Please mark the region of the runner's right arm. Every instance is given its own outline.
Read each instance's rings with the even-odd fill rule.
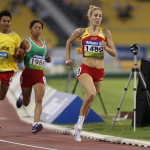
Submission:
[[[27,51],[28,43],[26,40],[23,40],[20,45],[20,47],[17,51],[16,54],[19,54],[20,57],[17,58],[17,60],[19,63],[23,61]]]

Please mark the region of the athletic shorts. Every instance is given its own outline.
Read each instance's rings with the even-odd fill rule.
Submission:
[[[4,72],[0,72],[0,81],[6,83],[8,85],[10,85],[12,81],[12,78],[14,74],[14,71],[8,71]]]
[[[43,70],[32,70],[25,68],[22,73],[20,77],[20,83],[21,87],[31,87],[37,83],[47,84],[46,83],[46,78],[45,78]]]
[[[97,82],[102,81],[105,75],[105,73],[104,68],[101,68],[99,69],[88,66],[82,63],[78,69],[77,72],[77,77],[78,77],[82,74],[86,73],[90,75],[92,77],[93,81],[93,82]]]

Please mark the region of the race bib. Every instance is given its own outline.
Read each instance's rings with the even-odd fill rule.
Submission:
[[[33,65],[40,66],[44,66],[45,62],[45,60],[35,58],[31,58],[30,60],[30,64]]]
[[[44,66],[45,62],[45,57],[43,56],[38,55],[34,55],[30,60],[30,65],[39,66]]]
[[[43,81],[46,86],[46,79],[47,78],[43,77]]]
[[[95,46],[89,45],[85,45],[84,47],[84,51],[87,52],[93,52],[93,53],[98,52],[101,53],[99,52],[103,52],[103,47],[101,46]]]
[[[81,69],[83,68],[79,67],[77,71],[77,76],[79,76],[81,72]]]
[[[84,55],[87,56],[99,57],[103,57],[104,50],[101,44],[102,43],[98,41],[94,41],[90,40],[89,41],[85,41],[84,46]]]

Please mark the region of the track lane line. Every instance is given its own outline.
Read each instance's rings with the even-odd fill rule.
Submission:
[[[0,143],[1,142],[12,144],[19,145],[23,146],[36,148],[46,150],[57,150],[59,149],[54,149],[50,148],[42,147],[31,145],[19,143],[9,141],[3,140],[0,139]]]

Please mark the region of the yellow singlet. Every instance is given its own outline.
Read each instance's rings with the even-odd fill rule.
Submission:
[[[9,71],[13,70],[15,71],[19,70],[18,69],[16,62],[14,58],[15,48],[19,47],[21,42],[21,39],[18,34],[12,31],[10,34],[4,34],[0,32],[0,72]]]

